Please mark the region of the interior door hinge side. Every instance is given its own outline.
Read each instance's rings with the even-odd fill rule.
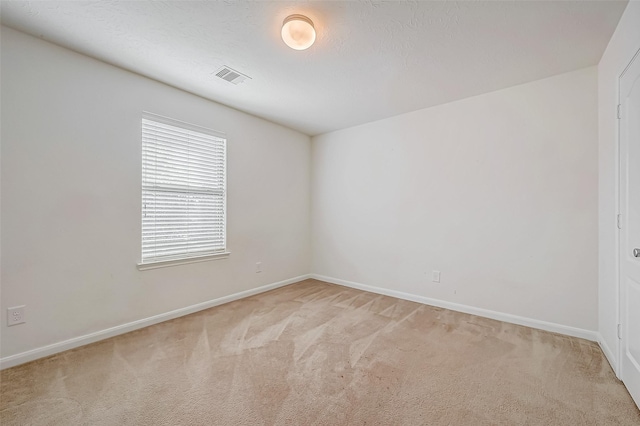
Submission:
[[[618,339],[622,339],[621,328],[621,324],[617,324],[617,335]]]
[[[618,229],[622,229],[622,216],[623,215],[619,214],[617,216],[617,227]]]
[[[621,119],[621,104],[618,104],[617,107],[617,119]]]

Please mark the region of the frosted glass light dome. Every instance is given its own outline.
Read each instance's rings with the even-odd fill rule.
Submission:
[[[289,16],[284,20],[281,33],[283,41],[291,48],[297,50],[304,50],[310,47],[315,42],[316,34],[313,23],[308,17],[301,15],[295,14]]]

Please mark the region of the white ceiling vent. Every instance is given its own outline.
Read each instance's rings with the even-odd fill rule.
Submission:
[[[215,72],[216,77],[220,78],[236,85],[242,83],[247,79],[251,79],[250,77],[230,68],[231,67],[223,66]]]

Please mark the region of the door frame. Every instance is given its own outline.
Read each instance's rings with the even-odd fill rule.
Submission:
[[[617,133],[616,138],[617,142],[615,146],[616,151],[615,156],[617,159],[615,166],[615,172],[616,176],[615,185],[616,195],[615,193],[616,213],[615,224],[616,228],[615,237],[615,282],[618,284],[614,287],[616,292],[615,299],[617,299],[615,316],[617,317],[618,331],[623,323],[621,305],[623,301],[621,298],[622,291],[621,268],[621,252],[620,248],[621,240],[621,234],[622,229],[618,227],[618,217],[621,213],[621,180],[623,177],[621,175],[623,157],[621,157],[621,121],[616,115],[616,124],[615,128]],[[621,87],[621,80],[636,59],[640,61],[640,47],[638,47],[635,52],[618,77],[617,88],[617,108],[619,108],[622,102]],[[621,338],[618,336],[616,343],[616,364],[613,369],[618,379],[622,381],[623,375],[623,355]]]

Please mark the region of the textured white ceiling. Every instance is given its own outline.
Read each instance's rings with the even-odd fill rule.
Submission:
[[[3,24],[213,100],[313,135],[347,127],[483,93],[597,64],[626,5],[626,1],[549,1],[431,2],[326,1],[316,2],[236,1],[43,1],[2,1],[0,10]],[[305,51],[295,51],[285,46],[279,36],[282,20],[291,13],[303,13],[314,21],[319,35],[315,45]],[[235,87],[211,74],[224,64],[249,75],[252,79]]]

